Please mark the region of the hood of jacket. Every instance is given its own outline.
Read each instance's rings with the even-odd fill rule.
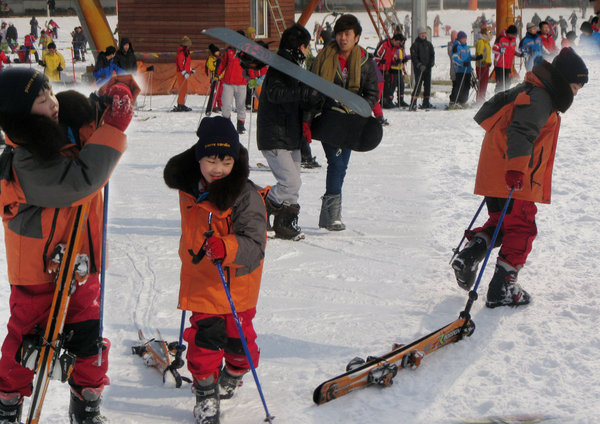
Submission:
[[[544,61],[533,67],[532,71],[527,73],[524,80],[536,86],[545,88],[550,94],[552,98],[554,108],[563,113],[571,106],[574,98],[570,85],[558,70],[550,62]]]

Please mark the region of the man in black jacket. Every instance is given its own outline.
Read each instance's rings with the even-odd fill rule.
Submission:
[[[310,140],[310,134],[303,135],[301,101],[304,92],[312,91],[301,86],[299,81],[271,67],[267,71],[260,96],[257,123],[257,138],[258,146],[269,165],[277,182],[270,191],[265,201],[270,225],[270,216],[274,215],[273,229],[277,238],[296,240],[304,239],[304,235],[298,225],[298,218],[300,207],[298,203],[301,180],[300,172],[301,166],[301,145],[305,136]],[[296,24],[284,31],[277,54],[300,66],[303,62],[308,51],[311,35],[302,25]]]
[[[424,85],[423,102],[420,107],[423,109],[433,108],[430,102],[431,84],[431,70],[435,63],[435,53],[432,43],[427,40],[427,32],[425,27],[418,27],[418,36],[412,45],[410,50],[414,76],[415,80],[415,86],[412,93],[412,98],[409,109],[413,111],[417,109],[417,98],[420,93],[421,85]]]

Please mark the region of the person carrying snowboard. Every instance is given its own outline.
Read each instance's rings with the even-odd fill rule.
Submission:
[[[344,14],[336,21],[334,27],[335,40],[320,51],[313,64],[311,71],[327,80],[343,87],[363,97],[373,109],[379,97],[378,82],[374,62],[369,57],[365,50],[358,45],[362,30],[360,23],[354,15]],[[322,198],[322,202],[319,220],[319,227],[332,231],[340,231],[346,228],[341,218],[342,194],[342,188],[351,153],[351,149],[344,147],[338,147],[322,142],[327,161],[326,191]],[[321,110],[334,109],[350,113],[345,106],[331,99],[327,98]],[[303,128],[309,129],[315,114],[314,112],[305,112]]]
[[[197,130],[198,142],[192,147],[170,159],[164,169],[164,179],[168,187],[179,190],[179,198],[182,227],[179,251],[181,262],[181,277],[178,309],[192,311],[190,326],[184,332],[183,337],[187,343],[187,366],[193,377],[193,391],[196,397],[194,415],[197,424],[219,424],[220,399],[230,399],[242,382],[243,376],[250,368],[216,264],[221,262],[242,327],[253,364],[257,367],[260,356],[252,321],[255,315],[261,281],[266,241],[266,209],[258,187],[248,180],[249,172],[248,151],[239,143],[239,135],[229,119],[217,116],[203,118]]]
[[[303,98],[314,91],[308,87],[304,87],[296,79],[270,67],[266,75],[259,103],[257,126],[257,138],[258,148],[266,159],[277,182],[271,189],[265,200],[268,216],[274,216],[273,229],[277,238],[287,239],[297,241],[306,237],[298,225],[300,206],[298,202],[301,183],[301,147],[304,140],[310,143],[312,139],[308,123],[303,126],[301,105]],[[311,39],[310,33],[301,25],[295,24],[283,32],[279,46],[278,55],[300,66],[304,61]],[[319,101],[321,96],[316,95]]]
[[[482,106],[473,119],[487,131],[482,143],[475,185],[475,194],[485,196],[489,217],[483,226],[467,232],[468,244],[453,258],[452,263],[458,285],[465,290],[470,290],[474,283],[478,265],[485,257],[510,190],[514,190],[495,245],[500,247],[494,274],[488,288],[486,306],[492,308],[503,306],[518,306],[530,303],[530,296],[517,282],[518,273],[525,263],[537,233],[535,218],[537,210],[535,203],[550,203],[552,172],[561,119],[559,114],[567,111],[579,89],[588,81],[588,71],[584,62],[571,48],[564,48],[552,63],[542,61],[526,74],[524,82],[507,91],[496,95]]]
[[[53,260],[61,245],[67,243],[78,206],[91,201],[82,249],[78,253],[87,259],[87,280],[78,283],[70,299],[63,334],[73,333],[63,347],[76,356],[75,365],[68,381],[71,389],[69,415],[73,424],[106,422],[100,412],[101,396],[104,386],[109,384],[107,374],[110,343],[104,338],[101,365],[97,366],[99,346],[100,288],[99,274],[101,265],[103,200],[101,190],[108,180],[126,147],[125,131],[133,115],[133,102],[139,89],[132,80],[127,85],[111,82],[99,93],[113,99],[100,126],[96,126],[96,112],[86,97],[74,91],[66,91],[55,96],[46,76],[32,68],[13,68],[0,73],[0,125],[5,132],[7,145],[0,159],[0,209],[4,226],[10,296],[10,313],[0,361],[0,416],[4,423],[20,423],[24,397],[31,395],[34,371],[22,365],[20,359],[26,354],[21,350],[29,339],[34,349],[46,326],[55,288],[56,272],[51,272],[52,265],[60,264],[60,256]]]

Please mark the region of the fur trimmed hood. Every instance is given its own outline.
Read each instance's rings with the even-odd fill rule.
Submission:
[[[539,64],[534,66],[531,72],[527,73],[525,77],[525,81],[537,86],[545,88],[549,93],[553,101],[553,107],[563,113],[567,111],[572,104],[574,97],[570,85],[558,70],[550,62],[544,61]]]
[[[219,210],[226,210],[232,207],[242,191],[249,177],[248,154],[247,150],[241,146],[238,160],[235,161],[232,171],[228,176],[220,180],[214,182],[208,185],[208,195],[207,200],[215,204]],[[201,194],[198,186],[202,177],[199,165],[195,158],[194,146],[193,147],[169,159],[165,167],[163,175],[166,185],[170,188],[180,190],[192,195],[197,198]]]

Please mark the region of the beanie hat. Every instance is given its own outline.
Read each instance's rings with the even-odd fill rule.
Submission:
[[[527,23],[526,27],[527,31],[528,31],[533,28],[537,28],[537,25],[535,23],[531,22]]]
[[[467,34],[463,31],[459,31],[457,35],[457,39],[461,40],[459,39],[467,38]]]
[[[219,49],[216,45],[211,43],[208,47],[209,51],[214,55],[215,53],[219,51]]]
[[[511,25],[507,28],[506,33],[509,34],[516,35],[518,32],[517,27],[515,25]]]
[[[419,26],[417,29],[417,34],[425,33],[427,32],[426,27],[422,26]]]
[[[31,108],[41,89],[47,82],[47,78],[39,71],[29,68],[11,68],[0,72],[0,93],[3,93],[0,97],[0,113],[20,114],[21,113],[30,113]]]
[[[584,84],[588,82],[588,70],[584,62],[580,56],[576,54],[572,48],[564,47],[560,52],[553,60],[552,65],[561,73],[568,83],[573,83]]]
[[[215,155],[219,156],[224,155],[232,156],[237,161],[240,151],[239,135],[230,120],[221,116],[211,117],[207,117],[203,118],[196,133],[199,139],[194,147],[195,157],[198,161],[204,157]]]
[[[56,49],[56,44],[54,42],[50,42],[47,46],[48,49]]]
[[[581,24],[580,29],[580,31],[586,34],[592,34],[593,32],[593,28],[590,22],[586,21],[585,21]]]
[[[180,44],[183,46],[187,47],[191,47],[192,43],[191,39],[187,36],[184,36]]]

